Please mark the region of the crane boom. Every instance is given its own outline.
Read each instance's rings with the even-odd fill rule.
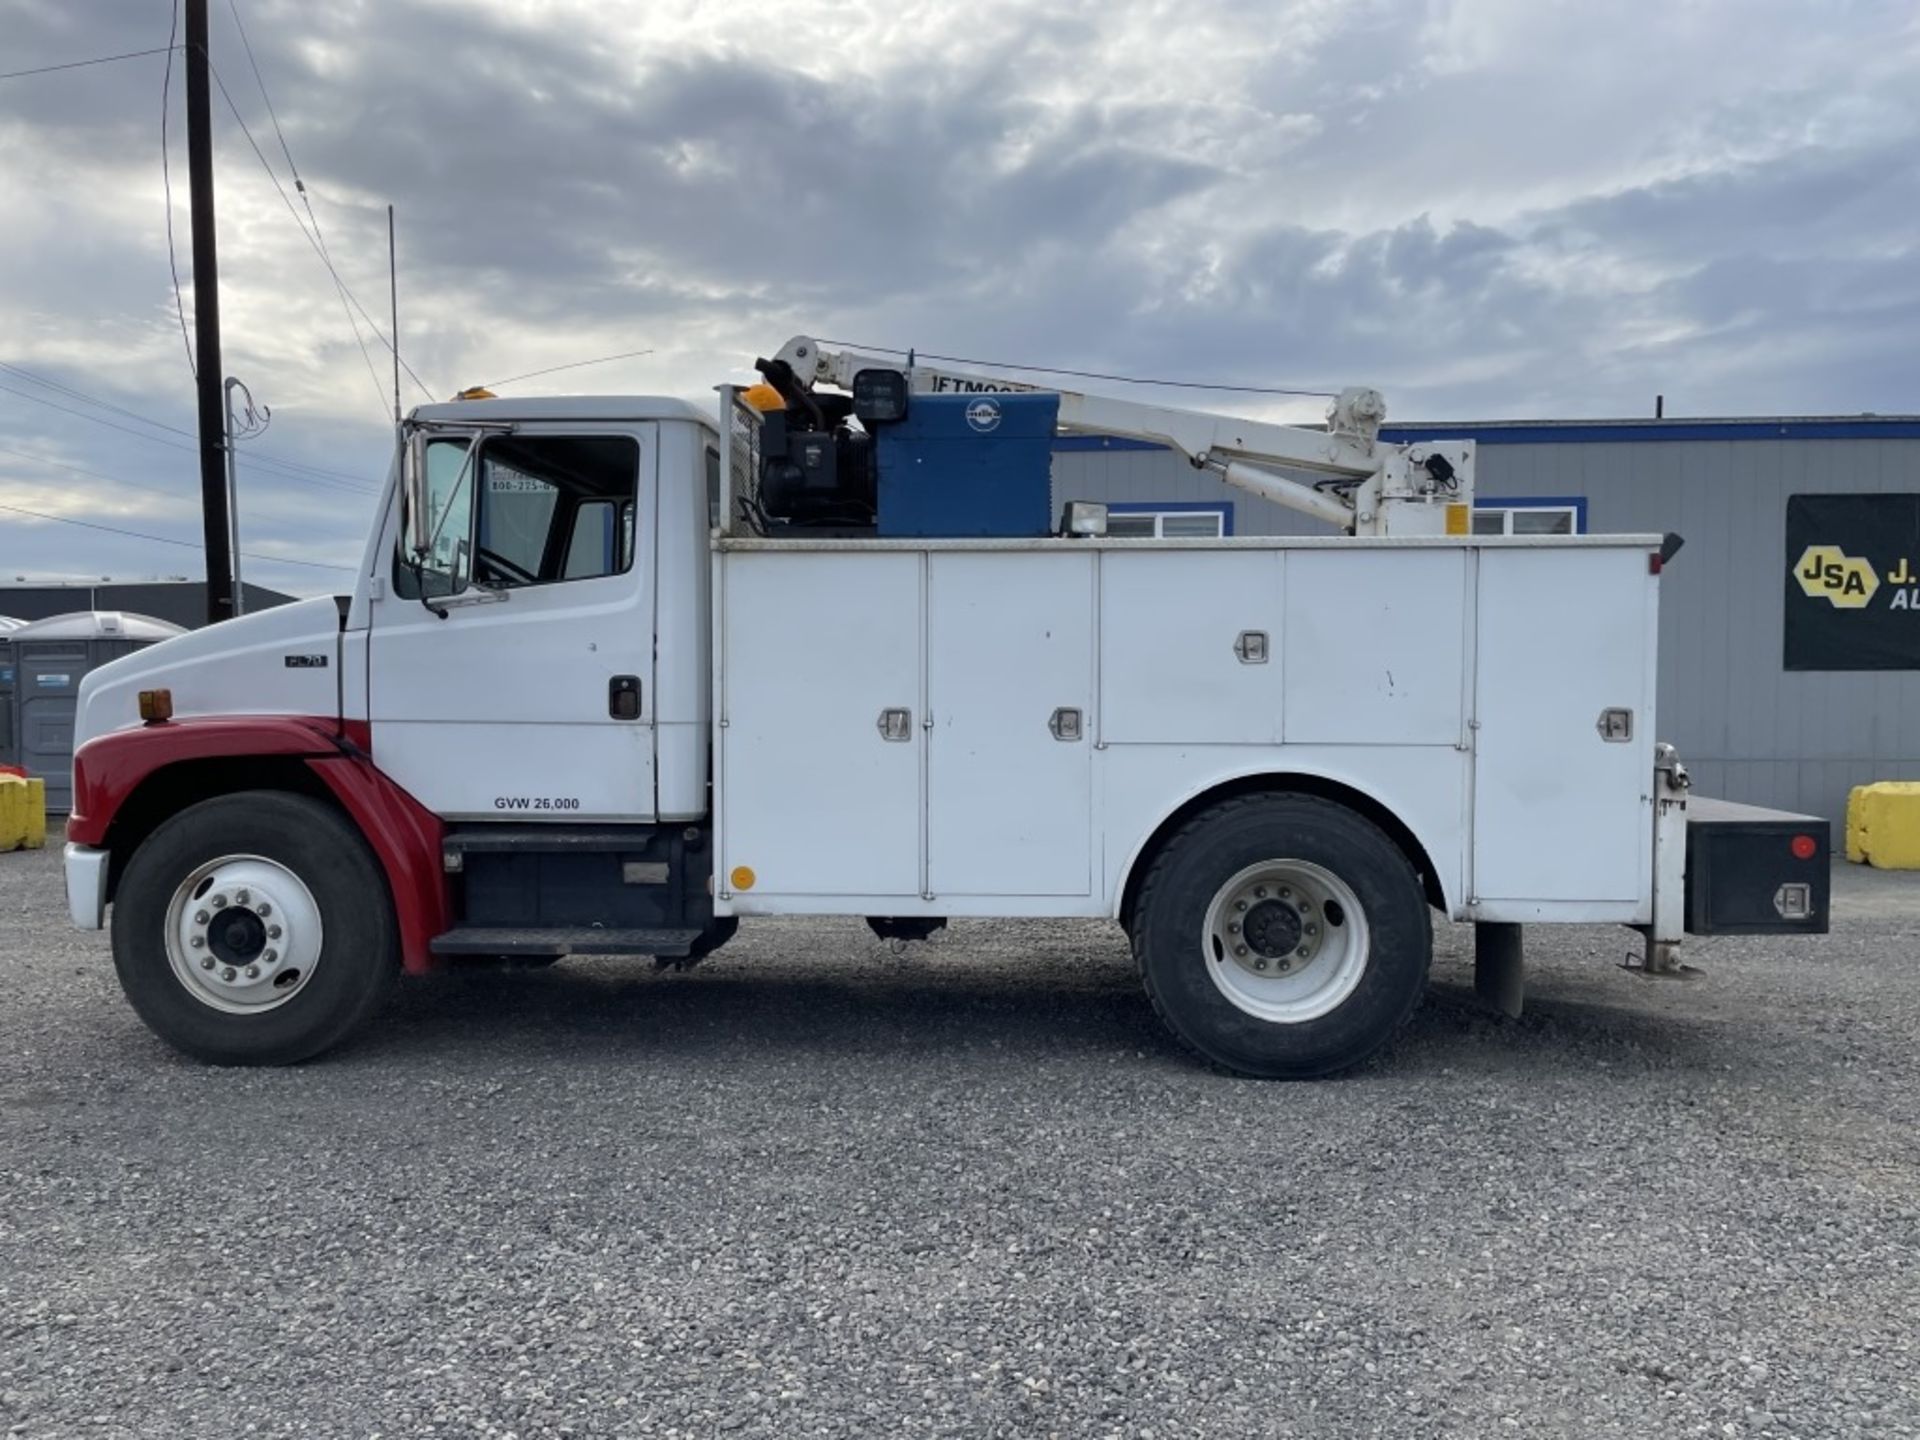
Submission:
[[[1149,404],[1012,380],[997,374],[839,349],[800,335],[789,340],[777,354],[804,387],[823,383],[850,390],[855,375],[866,369],[904,370],[913,390],[925,393],[1053,393],[1059,396],[1059,425],[1064,432],[1136,439],[1162,445],[1240,489],[1358,534],[1368,536],[1459,533],[1472,498],[1473,444],[1469,441],[1403,445],[1379,441],[1385,403],[1377,391],[1357,387],[1342,391],[1331,407],[1325,430]],[[1317,484],[1286,471],[1321,477]]]

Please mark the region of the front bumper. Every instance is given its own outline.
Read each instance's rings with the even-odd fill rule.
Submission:
[[[80,929],[100,930],[104,925],[110,852],[69,841],[64,848],[64,871],[66,895],[72,923]]]

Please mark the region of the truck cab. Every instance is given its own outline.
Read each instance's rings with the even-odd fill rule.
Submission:
[[[708,812],[707,540],[717,499],[718,448],[711,415],[672,401],[467,401],[416,411],[413,429],[426,482],[428,551],[415,563],[400,533],[401,505],[390,503],[344,629],[343,714],[375,727],[384,772],[439,817],[455,823],[506,819],[698,823]]]

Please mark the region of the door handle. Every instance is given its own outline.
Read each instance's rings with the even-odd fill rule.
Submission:
[[[883,740],[891,742],[909,742],[912,737],[912,710],[902,707],[890,707],[882,710],[876,723],[876,727]]]
[[[1609,743],[1630,743],[1633,737],[1633,710],[1622,707],[1610,707],[1602,711],[1595,727],[1602,740]]]
[[[616,720],[631,721],[638,720],[642,712],[642,686],[639,677],[631,675],[618,675],[609,680],[609,715]]]

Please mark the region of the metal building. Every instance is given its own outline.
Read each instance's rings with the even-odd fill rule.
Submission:
[[[72,794],[71,766],[77,694],[82,680],[91,669],[156,642],[185,632],[182,627],[146,616],[108,611],[85,611],[42,619],[13,630],[8,638],[16,674],[12,713],[20,766],[45,780],[47,810],[62,814],[70,810]]]
[[[1676,744],[1702,790],[1728,798],[1842,819],[1849,787],[1875,779],[1920,779],[1920,416],[1773,419],[1497,422],[1389,425],[1389,439],[1472,438],[1478,442],[1476,529],[1484,533],[1677,532],[1687,543],[1663,575],[1658,735]],[[1164,450],[1137,442],[1074,437],[1056,441],[1053,500],[1106,500],[1112,533],[1156,536],[1313,533],[1315,522],[1228,486]],[[1791,632],[1818,624],[1813,648]],[[1873,638],[1869,644],[1850,644],[1849,627]]]

